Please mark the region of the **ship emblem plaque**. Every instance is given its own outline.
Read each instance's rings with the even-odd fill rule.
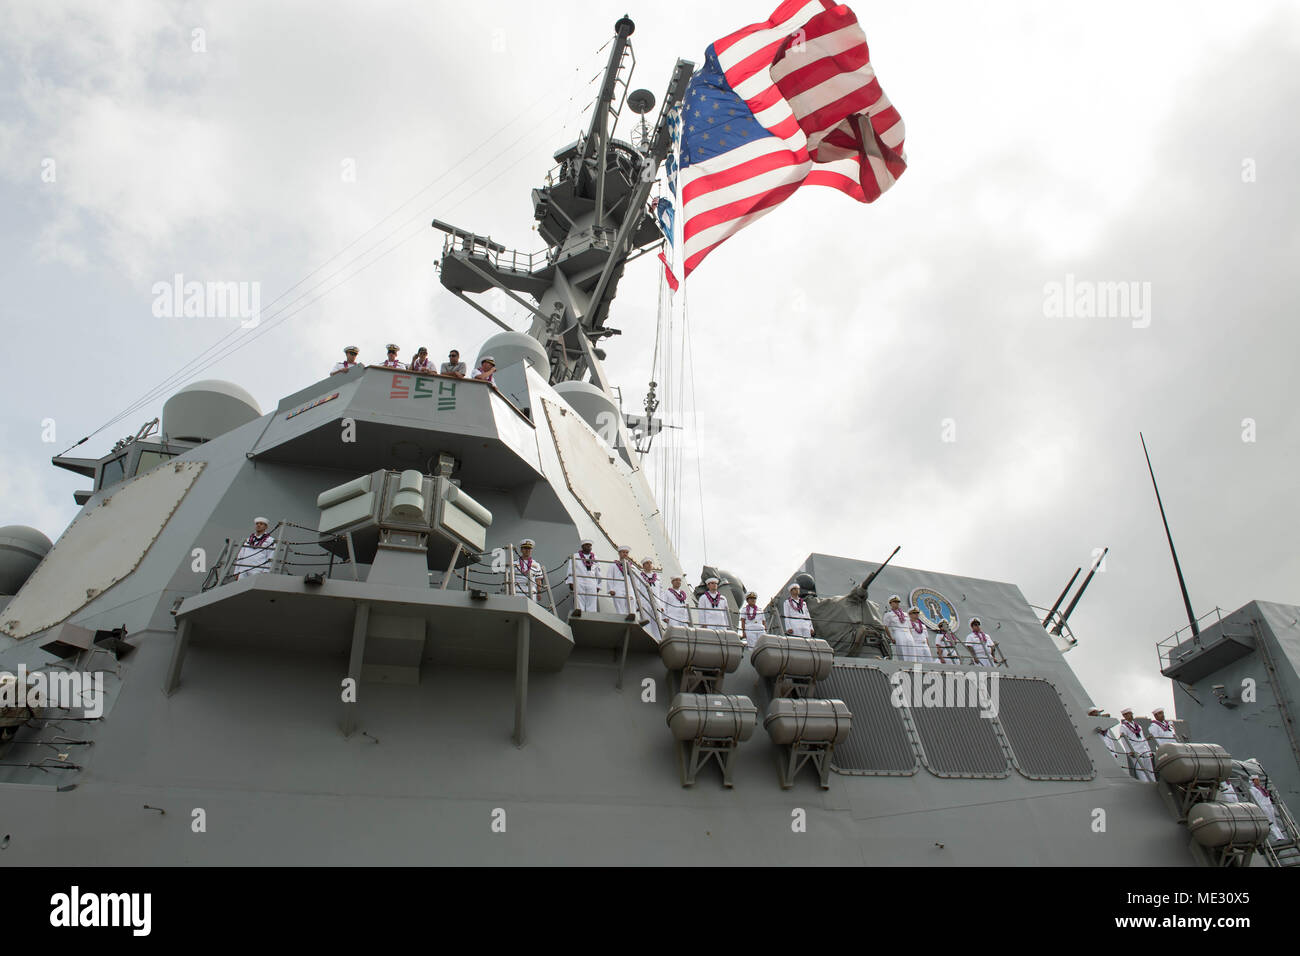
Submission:
[[[950,631],[955,632],[960,624],[959,617],[952,602],[935,590],[928,588],[918,588],[911,591],[910,604],[918,608],[925,623],[933,630],[937,630],[940,620],[947,620]]]

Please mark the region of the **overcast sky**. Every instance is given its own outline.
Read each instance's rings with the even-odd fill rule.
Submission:
[[[1146,433],[1196,611],[1231,610],[1254,598],[1298,603],[1296,375],[1300,140],[1300,16],[1289,3],[1053,3],[855,3],[882,84],[907,123],[908,172],[878,203],[863,207],[830,190],[806,189],[714,252],[687,283],[695,371],[706,556],[767,596],[813,551],[880,560],[900,543],[899,564],[1015,583],[1034,604],[1049,605],[1074,569],[1107,544],[1112,552],[1071,621],[1081,642],[1069,659],[1098,704],[1144,710],[1172,699],[1153,645],[1186,621],[1137,436]],[[539,249],[528,202],[558,147],[576,137],[614,20],[626,11],[635,21],[636,85],[661,96],[677,56],[701,62],[706,44],[770,13],[775,0],[628,5],[624,2],[94,3],[11,0],[0,7],[0,315],[9,348],[0,429],[10,459],[0,474],[0,524],[32,524],[56,539],[76,512],[71,492],[86,483],[48,461],[217,342],[250,343],[197,374],[238,382],[266,407],[321,375],[351,340],[376,362],[386,339],[473,355],[494,327],[437,285],[435,215],[526,251]],[[648,258],[628,268],[613,310],[608,370],[635,411],[649,381],[658,278]],[[237,319],[155,317],[152,286],[179,273],[188,279],[261,283],[262,325],[242,332]],[[1137,283],[1129,315],[1062,315],[1049,308],[1051,283]],[[680,551],[692,578],[705,556],[693,456],[687,458]],[[160,411],[164,393],[77,450],[94,457]],[[362,235],[362,240],[279,302],[271,301]]]

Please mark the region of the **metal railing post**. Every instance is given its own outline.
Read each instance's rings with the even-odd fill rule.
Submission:
[[[627,565],[627,561],[622,562],[621,570],[623,575],[625,591],[624,597],[628,610],[626,613],[630,613],[635,599],[639,611],[639,602],[631,592],[632,591],[630,578]]]
[[[553,615],[557,614],[555,601],[552,588],[549,579],[549,574],[543,563],[541,570],[542,572],[542,581],[545,586],[546,594],[548,599],[551,612]]]
[[[513,543],[509,543],[507,549],[510,563],[507,570],[506,589],[508,595],[513,596],[516,594],[515,578],[515,560],[513,547]]]

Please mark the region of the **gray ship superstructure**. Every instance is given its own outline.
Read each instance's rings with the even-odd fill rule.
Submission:
[[[101,457],[55,459],[93,484],[77,493],[82,511],[52,548],[24,528],[0,531],[0,583],[15,593],[0,611],[0,671],[77,691],[80,699],[16,703],[0,712],[0,825],[4,863],[427,863],[1179,865],[1264,862],[1257,810],[1200,823],[1222,776],[1221,759],[1170,752],[1163,783],[1146,785],[1113,759],[1101,735],[1115,722],[1099,717],[1064,657],[1072,639],[1052,632],[1013,584],[886,565],[814,553],[790,579],[807,582],[816,638],[790,637],[776,602],[764,608],[767,635],[744,646],[735,625],[744,582],[721,572],[733,615],[721,629],[663,618],[662,594],[613,561],[618,545],[670,572],[680,564],[631,436],[652,422],[623,414],[600,365],[611,301],[627,260],[659,241],[645,201],[667,148],[664,112],[630,144],[611,136],[627,85],[631,20],[620,19],[591,129],[559,154],[560,173],[532,199],[547,250],[527,257],[444,222],[443,285],[502,324],[470,296],[495,287],[530,308],[531,330],[494,334],[477,351],[498,364],[493,383],[363,366],[307,384],[264,413],[237,385],[202,381],[172,396],[155,422]],[[880,596],[896,592],[965,633],[975,613],[996,645],[995,665],[901,661],[880,619]],[[582,587],[581,540],[596,543],[597,609],[576,615],[569,580]],[[663,106],[679,101],[692,65],[678,62]],[[534,539],[542,566],[535,577],[516,547]],[[253,515],[268,518],[270,544],[248,536]],[[639,90],[624,98],[642,116],[654,98]],[[958,704],[943,694],[966,687],[976,692]]]

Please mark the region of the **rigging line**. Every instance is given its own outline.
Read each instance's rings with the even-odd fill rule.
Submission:
[[[384,242],[396,235],[402,227],[424,216],[426,211],[405,220],[394,229],[300,295],[273,312],[271,316],[272,322],[260,331],[244,337],[244,341],[232,348],[226,348],[207,362],[203,362],[204,357],[223,348],[229,340],[241,330],[233,330],[209,346],[167,378],[163,380],[113,418],[71,446],[68,450],[76,447],[106,428],[126,417],[151,401],[165,390],[193,379],[199,372],[238,350],[278,324],[280,319],[297,314],[302,309],[293,309],[289,311],[292,306],[322,287],[328,281],[338,275],[346,268],[372,252]],[[303,279],[272,300],[272,304],[279,300],[341,255],[389,219],[412,201],[417,196],[431,188],[435,183],[468,160],[485,146],[517,121],[518,116],[495,133],[476,150],[469,154],[448,171],[440,176],[423,189],[419,190],[372,227],[358,237]],[[503,156],[548,121],[566,105],[562,104],[551,111],[503,150],[499,155]],[[449,208],[455,208],[488,186],[528,157],[525,155],[460,200]],[[467,179],[463,180],[424,209],[430,210],[450,192],[464,185],[476,175],[478,171],[474,171]],[[338,287],[339,283],[314,297],[311,301],[317,301],[329,292]],[[398,246],[421,233],[422,229],[398,241]],[[351,274],[355,276],[369,266],[366,264]],[[531,110],[545,95],[529,106]],[[192,373],[190,368],[201,362]],[[376,258],[382,258],[391,248]],[[349,276],[343,280],[347,281],[353,276]],[[575,71],[580,70],[580,66],[575,67]]]
[[[400,230],[412,223],[426,217],[427,213],[453,192],[463,187],[488,166],[474,172],[414,215],[406,218],[393,229],[324,277],[310,288],[272,312],[268,318],[275,324],[282,313],[295,304],[312,295],[314,291],[355,263],[364,258],[385,242],[398,234]],[[525,159],[530,158],[530,154],[526,152],[513,163],[448,208],[453,209],[494,182]],[[174,375],[185,374],[193,364],[200,363],[211,352],[221,349],[234,333],[233,331],[193,359]],[[560,109],[557,107],[527,130],[499,155],[503,156],[547,122]],[[131,410],[140,407],[161,391],[169,387],[166,380],[137,402]]]
[[[273,305],[347,251],[394,216],[417,197],[426,192],[447,176],[470,160],[520,119],[529,114],[545,99],[548,93],[544,91],[536,100],[480,144],[480,145],[423,187],[415,192],[375,224],[352,240],[347,246],[337,252],[306,276],[287,289],[269,303],[268,307]],[[505,149],[511,149],[515,143]]]
[[[132,403],[124,410],[69,448],[75,447],[101,431],[131,414],[151,401],[164,391],[175,386],[179,378],[184,383],[195,377],[190,372],[193,365],[199,364],[194,374],[205,369],[239,348],[227,349],[208,361],[204,362],[205,357],[224,348],[233,336],[237,336],[243,329],[236,329],[219,339]],[[397,234],[402,228],[421,218],[451,192],[464,186],[480,172],[490,167],[481,167],[421,211],[400,223],[392,230],[295,298],[272,312],[269,323],[261,323],[259,327],[268,330],[276,326],[284,316],[297,314],[301,309],[289,311],[292,306],[310,296],[327,282],[370,253]],[[515,162],[498,172],[496,176],[482,184],[472,192],[447,208],[454,209],[492,183],[526,159],[532,158],[529,153],[525,153]],[[558,107],[544,117],[507,147],[507,152],[534,132],[563,107]],[[244,337],[244,345],[259,337],[260,333],[252,333]],[[399,245],[423,231],[423,227],[416,232],[399,241]],[[364,270],[364,266],[352,274],[355,275]],[[332,257],[337,259],[341,252]],[[506,150],[499,155],[506,156]],[[277,298],[284,298],[283,294]],[[188,374],[188,378],[181,378]]]
[[[684,519],[684,498],[685,424],[684,416],[685,402],[685,333],[684,308],[680,311],[684,321],[678,332],[679,340],[676,344],[678,360],[676,366],[677,409],[676,413],[682,437],[675,451],[674,469],[676,486],[674,494],[677,528],[680,536]]]
[[[549,92],[543,92],[536,100],[492,134],[476,148],[425,186],[410,196],[374,225],[356,237],[349,244],[322,263],[304,277],[281,293],[267,305],[272,306],[342,255],[384,223],[389,220],[418,196],[427,191],[434,185],[455,170],[459,168],[490,144],[495,139],[529,113],[548,96]],[[219,348],[233,336],[237,335],[243,329],[236,329],[226,334],[205,349],[166,379],[160,382],[116,416],[76,442],[61,454],[65,454],[113,424],[131,414],[143,405],[148,403],[158,394],[170,387],[170,383],[172,379],[185,374],[192,365],[214,350]],[[502,151],[502,155],[517,144],[541,123],[532,128]],[[613,40],[606,42],[592,57],[597,57]],[[574,75],[579,75],[586,62],[574,67]],[[566,105],[564,104],[546,115],[547,120]],[[314,288],[338,273],[334,272]],[[292,302],[281,308],[281,311],[293,304]],[[576,93],[570,96],[570,103]],[[396,231],[385,237],[390,238]],[[369,248],[377,247],[378,242]],[[477,171],[469,177],[473,178]],[[349,263],[356,261],[355,257]]]
[[[427,232],[422,225],[349,275],[345,276],[342,280],[292,311],[282,311],[272,322],[263,324],[254,332],[235,343],[201,367],[193,371],[184,381],[187,382],[216,363],[240,350],[277,326],[283,321],[302,311],[362,272],[410,240]],[[525,160],[532,157],[524,155],[475,190],[448,208],[454,209],[488,186]],[[378,247],[378,242],[368,250],[352,260],[354,261]],[[381,242],[396,235],[395,231],[387,236]],[[412,217],[407,224],[419,217]]]
[[[581,120],[582,114],[585,110],[579,112],[575,115],[569,113],[567,108],[571,108],[576,97],[599,78],[599,73],[584,85],[580,85],[580,78],[592,59],[598,58],[603,50],[610,44],[610,40],[591,57],[573,68],[573,79],[570,94],[566,103],[566,116],[561,131],[562,135],[566,134],[571,123],[575,123]]]
[[[697,408],[698,401],[695,383],[694,352],[689,331],[689,318],[684,289],[683,291],[683,323],[686,358],[691,387],[691,402],[692,426],[695,434],[697,486],[699,496],[701,540],[704,562],[708,563],[708,555],[702,485],[702,473]]]
[[[665,303],[671,309],[671,300],[668,296],[665,269],[661,262],[660,270],[658,296],[658,310],[655,334],[654,349],[652,353],[652,363],[649,380],[654,381],[658,363],[660,349],[661,333],[664,323]],[[666,242],[660,242],[660,249],[661,254],[666,247]]]
[[[483,143],[418,191],[409,197],[376,223],[279,295],[268,304],[268,309],[319,272],[385,223],[417,197],[462,166],[494,140],[534,109],[546,97],[545,92],[536,101],[486,139]],[[240,333],[243,329],[232,329],[197,355],[179,369],[153,387],[116,416],[65,450],[64,454],[133,412],[168,387],[172,379],[185,373],[193,365]],[[511,149],[541,124],[536,124],[503,150],[502,154]],[[469,180],[462,180],[453,190]],[[558,108],[547,115],[547,119],[556,112]],[[477,169],[469,178],[477,174]]]

